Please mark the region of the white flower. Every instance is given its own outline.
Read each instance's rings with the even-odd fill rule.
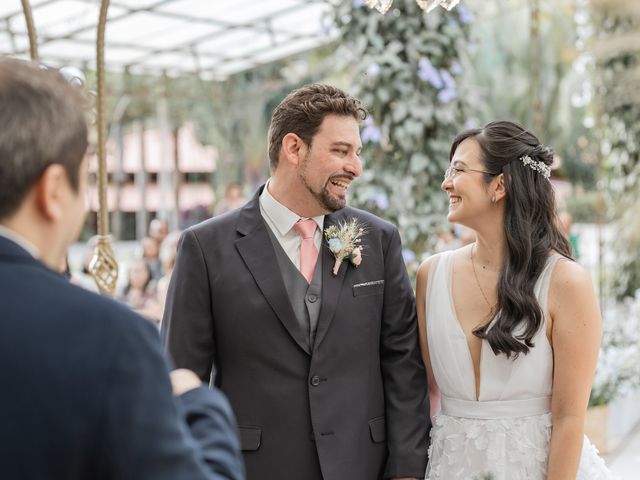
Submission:
[[[333,254],[335,258],[335,263],[332,272],[335,277],[339,270],[341,264],[345,259],[350,260],[353,265],[358,268],[362,261],[362,251],[361,240],[365,232],[364,228],[356,218],[352,218],[336,225],[332,225],[325,229],[325,236],[328,242],[329,249]]]

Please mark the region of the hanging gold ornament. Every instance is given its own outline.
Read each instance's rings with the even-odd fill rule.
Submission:
[[[365,5],[371,8],[374,8],[384,15],[390,8],[394,0],[364,0]]]
[[[94,251],[94,256],[90,262],[89,269],[101,293],[112,295],[115,290],[118,274],[118,265],[113,252],[110,235],[108,233],[107,181],[106,152],[105,146],[106,140],[106,132],[104,106],[105,95],[104,90],[105,73],[104,60],[104,46],[109,0],[102,0],[99,18],[96,51],[97,49],[96,64],[97,86],[97,126],[98,140],[97,144],[98,164],[98,184],[99,200],[98,223],[98,242]]]
[[[415,0],[419,7],[427,12],[430,12],[437,7],[441,6],[450,12],[461,0]],[[394,0],[363,0],[363,3],[370,8],[374,8],[384,15],[391,7]]]
[[[456,6],[460,3],[460,0],[441,0],[440,2],[440,6],[441,6],[447,10],[450,11]]]

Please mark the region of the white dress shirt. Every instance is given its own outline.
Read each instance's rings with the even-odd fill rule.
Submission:
[[[22,236],[18,234],[12,230],[0,224],[0,236],[4,237],[15,243],[24,249],[32,256],[37,259],[39,259],[40,255],[39,251],[36,246]]]
[[[294,225],[302,218],[290,210],[275,199],[268,190],[269,183],[268,181],[260,196],[259,200],[261,215],[287,255],[296,267],[300,269],[300,247],[302,240],[301,235],[294,229]],[[324,215],[312,217],[318,226],[313,237],[314,243],[319,253],[321,248],[324,220]]]

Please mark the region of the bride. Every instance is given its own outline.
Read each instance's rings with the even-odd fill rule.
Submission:
[[[464,131],[455,138],[442,187],[450,197],[448,220],[474,229],[478,238],[473,244],[428,258],[418,269],[417,296],[421,349],[429,380],[432,411],[435,415],[426,479],[565,480],[593,480],[613,478],[582,430],[601,338],[601,318],[589,274],[571,258],[570,246],[556,227],[553,189],[549,179],[553,152],[529,132],[513,122],[491,122],[483,128]]]

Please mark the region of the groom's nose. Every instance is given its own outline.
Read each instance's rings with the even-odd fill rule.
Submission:
[[[344,166],[344,170],[348,173],[354,177],[359,177],[362,173],[362,163],[359,156],[355,153],[352,153],[349,157],[347,161]]]

